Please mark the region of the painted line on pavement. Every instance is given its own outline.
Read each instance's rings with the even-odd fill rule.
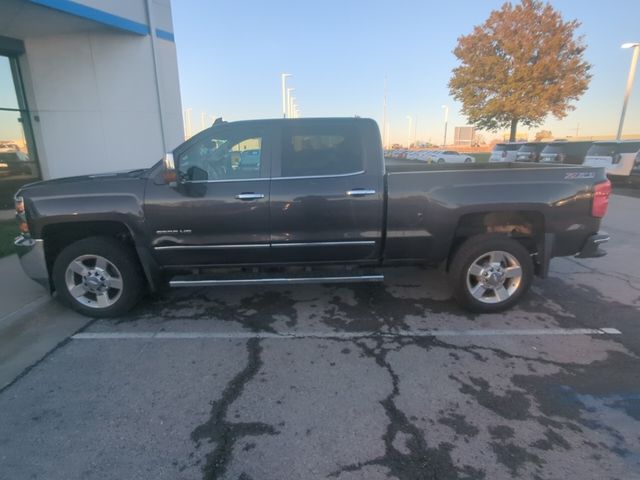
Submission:
[[[280,333],[264,332],[168,332],[164,331],[156,332],[86,332],[75,334],[71,338],[75,340],[115,340],[138,339],[250,339],[254,338],[263,339],[351,339],[384,337],[382,338],[415,337],[491,336],[538,336],[561,335],[620,335],[620,331],[614,328],[604,327],[605,328],[545,329],[494,329],[472,330],[428,330],[385,332],[284,332]]]

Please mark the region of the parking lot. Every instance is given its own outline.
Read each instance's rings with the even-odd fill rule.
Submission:
[[[555,259],[550,279],[536,281],[531,292],[517,308],[499,315],[470,315],[451,302],[444,273],[413,268],[391,270],[384,285],[325,285],[259,288],[177,289],[145,302],[126,318],[92,321],[0,393],[0,479],[150,479],[379,479],[478,479],[531,478],[640,479],[640,245],[640,199],[615,194],[604,227],[612,236],[607,257],[591,260]],[[47,308],[47,323],[64,322],[76,314],[55,305]]]

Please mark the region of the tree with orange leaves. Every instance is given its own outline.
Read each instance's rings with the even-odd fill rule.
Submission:
[[[469,122],[484,130],[494,131],[504,128],[510,128],[510,140],[515,141],[518,124],[534,127],[540,125],[550,113],[560,120],[576,107],[571,104],[587,90],[591,77],[590,71],[591,65],[583,58],[586,46],[582,37],[574,35],[580,24],[577,20],[564,21],[560,13],[549,4],[534,0],[523,0],[518,4],[505,3],[499,10],[494,10],[484,23],[475,27],[472,33],[459,37],[454,53],[461,63],[453,71],[449,86],[452,96],[462,103],[462,113],[468,117]]]

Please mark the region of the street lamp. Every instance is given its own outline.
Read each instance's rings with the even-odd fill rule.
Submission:
[[[622,110],[619,125],[616,139],[619,141],[621,138],[624,120],[628,102],[634,80],[635,72],[640,51],[640,42],[635,42],[631,43],[625,43],[621,45],[621,48],[627,49],[632,48],[634,49],[628,75],[624,98]]]
[[[192,131],[191,116],[192,108],[190,107],[184,110],[184,116],[185,136],[185,140],[188,139],[192,136]]]
[[[287,88],[287,104],[286,117],[290,118],[291,117],[292,107],[292,97],[291,92],[295,91],[295,88]]]
[[[444,109],[444,136],[443,147],[446,147],[447,139],[447,132],[448,118],[448,114],[449,110],[447,105],[442,105],[441,108]]]
[[[410,149],[411,144],[411,140],[412,128],[413,118],[410,116],[406,116],[409,122],[408,125],[408,130],[407,145],[407,149]]]
[[[282,73],[281,76],[282,99],[282,105],[283,117],[286,118],[287,114],[286,92],[286,78],[292,76],[292,74]]]

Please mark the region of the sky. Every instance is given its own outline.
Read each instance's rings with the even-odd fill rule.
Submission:
[[[447,85],[457,61],[452,52],[459,36],[470,33],[474,25],[483,23],[491,11],[500,7],[503,2],[491,0],[441,2],[410,0],[306,0],[174,0],[172,4],[183,108],[190,108],[194,130],[199,129],[201,113],[230,120],[282,117],[281,72],[292,73],[287,85],[293,88],[302,117],[351,116],[372,117],[382,124],[385,77],[387,82],[387,114],[392,142],[407,143],[409,116],[414,118],[417,139],[441,143],[444,131],[443,105],[449,105],[449,143],[453,138],[453,127],[468,124],[458,105],[450,96]],[[593,76],[589,89],[575,105],[576,109],[561,121],[551,117],[540,127],[531,130],[531,136],[540,129],[549,129],[555,137],[616,134],[632,51],[619,48],[622,43],[640,40],[640,0],[555,0],[550,2],[567,20],[578,19],[582,24],[577,33],[583,35],[587,46],[585,57],[592,65]],[[640,78],[636,80],[626,116],[624,133],[640,133]],[[500,134],[485,134],[487,140]]]

